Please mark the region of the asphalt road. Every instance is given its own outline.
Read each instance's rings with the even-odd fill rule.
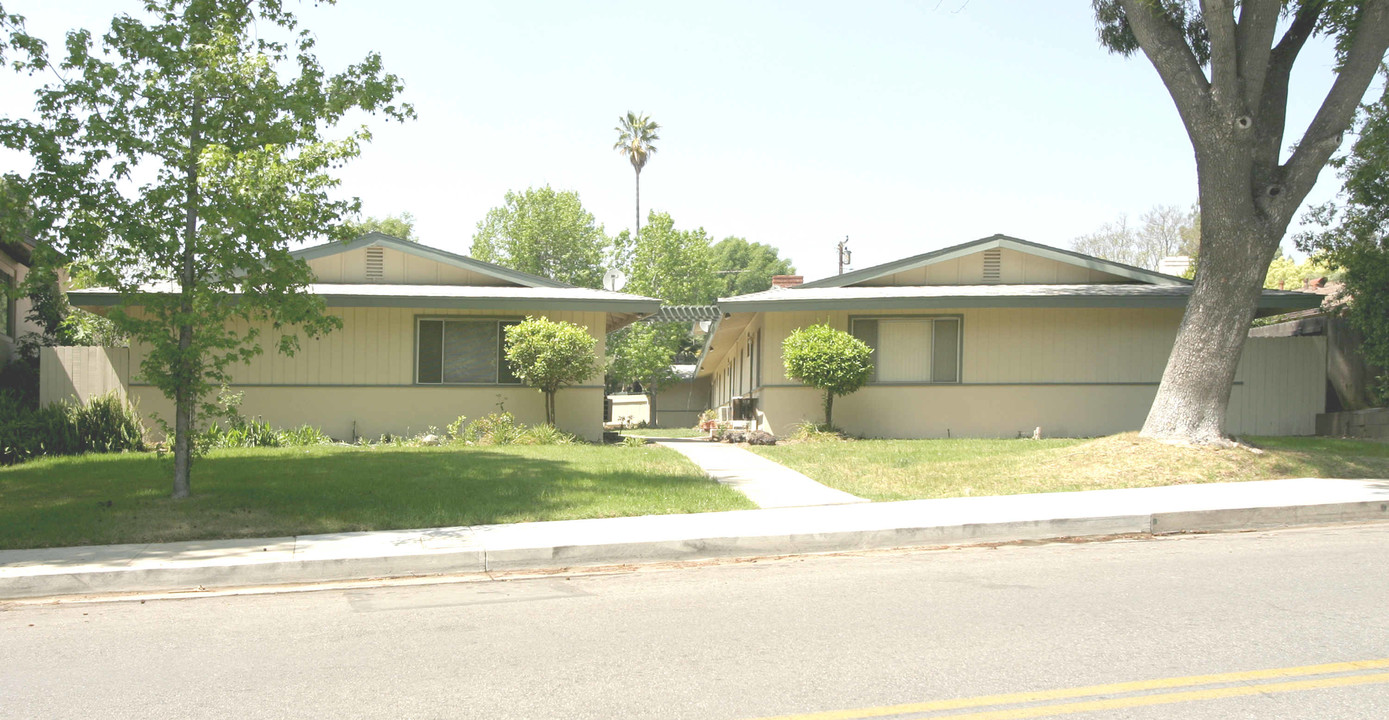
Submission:
[[[376,718],[834,718],[893,717],[1010,720],[1027,717],[1128,718],[1389,718],[1389,524],[1257,533],[819,557],[612,574],[209,598],[41,606],[11,605],[0,608],[0,718]]]

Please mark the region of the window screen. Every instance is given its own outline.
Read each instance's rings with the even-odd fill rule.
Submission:
[[[444,323],[443,350],[443,382],[448,383],[492,383],[497,381],[497,324],[493,322],[462,322],[450,321]]]
[[[902,317],[898,318],[855,318],[851,325],[852,334],[873,349],[874,374],[870,381],[890,383],[959,383],[959,354],[961,321],[957,318],[930,318]]]
[[[956,319],[936,319],[934,323],[932,381],[938,383],[954,383],[959,381],[959,347],[960,321]]]
[[[504,338],[502,327],[517,324],[513,321],[483,320],[453,320],[432,319],[417,321],[417,382],[423,384],[518,384],[519,380],[512,374],[504,359]]]

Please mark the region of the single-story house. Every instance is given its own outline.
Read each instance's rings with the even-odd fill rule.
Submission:
[[[727,419],[746,418],[780,435],[802,421],[823,422],[821,393],[784,376],[781,343],[796,329],[821,322],[851,333],[872,347],[876,373],[864,389],[834,401],[834,423],[853,434],[875,437],[1015,437],[1040,427],[1044,435],[1086,437],[1140,429],[1155,395],[1193,285],[1184,279],[1002,235],[994,236],[812,282],[717,300],[721,316],[710,333],[695,376],[711,380],[711,404]],[[1227,431],[1238,434],[1313,434],[1315,415],[1325,408],[1326,346],[1324,337],[1248,340],[1232,394]],[[1258,316],[1316,307],[1319,295],[1265,290],[1259,301]]]
[[[606,334],[659,309],[659,300],[622,293],[576,287],[379,233],[370,233],[350,242],[322,244],[293,252],[308,264],[317,280],[307,290],[325,300],[329,312],[343,319],[343,327],[316,339],[302,338],[295,356],[284,356],[270,347],[246,365],[233,365],[231,391],[243,394],[240,413],[281,428],[309,423],[342,440],[424,432],[431,426],[441,429],[462,414],[472,419],[503,408],[527,423],[544,422],[543,395],[514,378],[503,359],[503,328],[531,316],[571,322],[589,329],[601,359]],[[140,381],[138,369],[145,350],[137,344],[130,348],[55,348],[42,353],[40,401],[87,396],[113,390],[127,394],[144,413],[172,419],[172,404],[157,389]],[[556,397],[557,426],[592,441],[602,438],[604,387],[601,371],[585,382],[561,390]],[[71,305],[99,313],[120,302],[120,295],[107,289],[72,290],[68,295]],[[273,343],[268,327],[261,341]]]
[[[13,292],[26,278],[31,260],[32,247],[25,242],[0,242],[0,368],[15,357],[17,344],[20,338],[29,333],[40,333],[42,329],[27,319],[32,307],[28,297],[16,297]]]

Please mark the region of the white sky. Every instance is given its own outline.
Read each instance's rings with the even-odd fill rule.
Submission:
[[[575,191],[611,235],[632,226],[633,168],[612,148],[618,117],[628,110],[646,112],[662,125],[658,147],[642,174],[642,208],[669,211],[680,228],[704,226],[717,240],[732,234],[778,247],[809,280],[835,272],[835,243],[848,234],[858,268],[997,233],[1060,246],[1125,212],[1134,218],[1155,204],[1189,205],[1197,198],[1193,154],[1167,93],[1146,58],[1111,56],[1097,44],[1089,1],[1030,3],[969,0],[855,3],[809,2],[494,2],[341,0],[337,7],[298,6],[303,25],[317,33],[319,57],[331,72],[375,50],[404,81],[420,120],[404,125],[370,120],[376,140],[342,174],[344,192],[361,197],[368,216],[413,212],[422,242],[466,254],[477,224],[508,190],[544,185]],[[5,10],[27,16],[30,30],[60,47],[63,31],[80,26],[103,31],[115,12],[136,12],[139,0],[6,0]],[[1296,141],[1333,79],[1331,50],[1324,42],[1307,48],[1294,76],[1287,143]],[[32,108],[32,80],[5,71],[0,77],[0,109],[14,117]],[[1336,193],[1336,178],[1327,170],[1310,200],[1321,203]],[[0,153],[0,171],[23,170],[24,158]]]

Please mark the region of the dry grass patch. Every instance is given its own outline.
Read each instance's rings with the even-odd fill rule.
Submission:
[[[753,449],[760,454],[787,465],[827,485],[873,500],[890,500],[1050,492],[1303,477],[1389,478],[1389,444],[1365,441],[1312,438],[1253,438],[1248,441],[1262,452],[1241,448],[1216,449],[1172,446],[1139,438],[1135,432],[1089,440],[1061,439],[1032,440],[1026,439],[873,440],[836,443],[805,443]]]

